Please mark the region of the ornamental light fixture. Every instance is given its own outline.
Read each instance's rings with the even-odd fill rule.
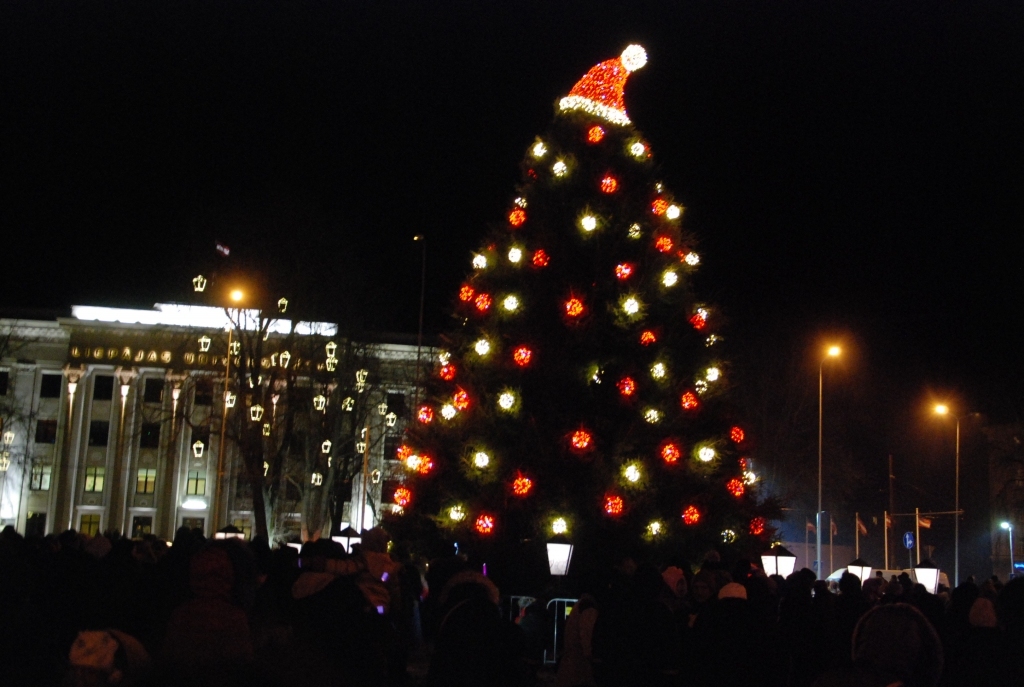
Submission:
[[[292,356],[291,356],[290,352],[286,350],[279,355],[279,359],[281,367],[287,368],[290,362]]]
[[[314,409],[321,412],[325,411],[326,406],[327,402],[326,396],[322,394],[317,394],[313,399],[313,405]]]
[[[203,335],[198,339],[199,347],[200,352],[209,352],[212,340],[209,336]]]
[[[331,440],[328,439],[323,441],[321,448],[322,453],[326,454],[330,453],[332,444]]]
[[[338,361],[337,358],[330,357],[325,360],[325,366],[328,372],[333,372],[336,370]]]
[[[271,436],[272,427],[270,423],[264,423],[262,427],[262,432],[263,436],[267,437]]]
[[[255,404],[250,407],[250,417],[253,422],[259,422],[262,418],[264,413],[264,409],[260,404]]]
[[[858,557],[847,566],[848,571],[859,578],[862,584],[867,580],[871,573],[872,568],[870,564]]]
[[[361,442],[356,442],[355,447],[357,454],[365,454],[367,445],[365,441],[359,441]]]
[[[192,446],[193,453],[195,458],[198,459],[202,458],[204,451],[205,445],[201,440],[197,440]]]
[[[0,452],[0,472],[7,472],[10,466],[10,452],[5,450],[6,451]]]
[[[3,433],[3,444],[7,447],[12,446],[15,438],[15,434],[12,430],[8,430]]]
[[[314,472],[311,476],[311,486],[321,486],[323,479],[323,475],[318,472]]]
[[[281,297],[277,304],[280,313],[285,313],[287,309],[288,305],[288,299]]]
[[[380,416],[386,416],[388,411],[388,406],[386,401],[379,403],[377,409]]]
[[[234,407],[236,403],[237,399],[237,395],[229,391],[225,392],[225,406],[230,409]]]
[[[337,344],[333,341],[329,341],[325,346],[325,350],[328,357],[334,357],[337,350]]]
[[[554,576],[563,576],[567,574],[569,568],[574,547],[570,540],[561,533],[548,540],[546,544],[547,554],[550,574]]]
[[[762,566],[767,576],[780,575],[785,578],[792,574],[796,561],[796,556],[780,545],[772,547],[768,552],[761,555]]]
[[[343,411],[348,412],[352,412],[354,408],[354,400],[350,397],[346,397],[342,402],[341,406]]]
[[[393,412],[389,412],[385,417],[386,427],[394,427],[397,422],[397,415]]]
[[[913,570],[914,577],[916,582],[922,584],[929,593],[933,594],[937,593],[937,588],[939,576],[939,567],[927,558],[916,565]]]
[[[208,281],[202,274],[195,276],[192,281],[195,292],[204,292],[207,285]]]
[[[360,544],[361,540],[361,536],[359,532],[354,529],[350,526],[348,526],[337,535],[331,537],[332,540],[342,545],[346,552],[347,553],[352,553],[352,546]]]
[[[364,369],[361,369],[356,371],[355,375],[356,379],[356,387],[358,392],[361,393],[364,391],[368,374],[368,370]]]

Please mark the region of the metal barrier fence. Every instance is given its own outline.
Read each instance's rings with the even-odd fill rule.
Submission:
[[[562,650],[560,642],[564,633],[565,621],[578,599],[572,598],[552,598],[546,605],[546,609],[551,619],[550,632],[543,653],[543,664],[550,665],[557,663]],[[524,616],[528,607],[538,601],[535,597],[525,596],[509,596],[508,601],[508,617],[510,621],[518,623]]]

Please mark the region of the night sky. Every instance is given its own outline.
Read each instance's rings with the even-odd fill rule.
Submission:
[[[416,333],[420,251],[412,235],[427,235],[426,332],[445,329],[451,298],[488,223],[499,221],[512,195],[525,149],[551,121],[554,104],[590,67],[637,41],[648,49],[649,64],[631,77],[625,97],[630,116],[652,144],[667,187],[688,206],[684,224],[702,239],[698,291],[730,316],[727,340],[748,398],[795,395],[813,405],[788,419],[767,415],[754,425],[815,424],[819,344],[838,336],[847,354],[827,371],[826,427],[837,455],[868,477],[849,507],[878,511],[885,506],[885,455],[896,453],[900,509],[952,507],[952,426],[927,418],[926,402],[939,397],[986,415],[965,428],[965,444],[981,455],[980,426],[1018,419],[1022,401],[1024,210],[1024,11],[1020,3],[903,1],[503,2],[50,2],[8,0],[0,6],[0,212],[4,307],[55,309],[79,303],[147,307],[157,301],[191,299],[190,277],[216,272],[220,284],[245,275],[291,297],[296,310],[365,330]],[[231,246],[231,258],[216,255],[216,240]]]

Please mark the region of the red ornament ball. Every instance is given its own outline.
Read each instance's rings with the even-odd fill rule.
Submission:
[[[733,426],[730,431],[730,439],[737,444],[743,442],[745,438],[745,432],[741,427],[737,426]]]
[[[674,244],[671,238],[667,236],[659,236],[655,242],[655,246],[658,251],[664,253],[670,252],[672,249]]]
[[[616,178],[610,175],[606,175],[601,181],[600,190],[607,195],[617,191],[619,184]]]
[[[482,514],[475,520],[475,528],[477,532],[483,535],[488,535],[492,533],[495,526],[495,520],[494,516],[487,514]]]
[[[650,330],[646,330],[641,333],[640,338],[640,343],[645,346],[652,344],[656,342],[657,338],[654,332]]]
[[[633,264],[627,263],[621,263],[616,266],[615,271],[616,278],[620,280],[624,280],[631,276],[634,270]]]
[[[492,303],[492,299],[490,295],[485,293],[479,293],[475,300],[475,306],[479,312],[486,312],[490,307]]]
[[[602,127],[596,125],[588,129],[587,136],[588,142],[593,144],[598,143],[604,138],[605,133]]]
[[[566,301],[564,305],[567,315],[573,318],[578,317],[584,313],[584,304],[580,299],[573,297]]]
[[[468,302],[472,300],[474,296],[475,292],[474,288],[468,285],[464,285],[460,288],[459,295],[459,299],[464,302]]]
[[[550,259],[547,253],[543,249],[539,249],[533,253],[532,263],[535,267],[540,268],[548,266]]]
[[[636,392],[636,384],[634,380],[627,376],[619,380],[617,387],[621,395],[625,397],[630,397]]]
[[[520,208],[515,208],[510,212],[508,219],[512,227],[516,228],[522,225],[526,220],[527,216],[525,211]]]
[[[529,494],[533,487],[533,481],[529,478],[519,473],[517,477],[513,482],[512,487],[513,494],[520,497],[523,497]]]
[[[656,215],[663,215],[667,210],[669,206],[669,203],[663,199],[656,199],[652,204],[652,212]]]
[[[734,497],[741,497],[745,491],[744,483],[739,479],[733,478],[726,484],[726,488]]]
[[[403,462],[411,456],[413,452],[412,448],[407,445],[403,444],[396,449],[396,457],[398,460]]]
[[[694,328],[699,331],[704,329],[707,323],[706,317],[701,313],[697,312],[688,320]]]
[[[622,514],[624,507],[624,503],[622,498],[618,496],[610,496],[606,498],[604,509],[607,514],[613,516],[617,516]]]
[[[419,422],[426,424],[431,423],[434,417],[434,413],[432,409],[428,406],[421,406],[418,411],[417,418]]]
[[[416,471],[420,474],[425,475],[432,471],[434,464],[433,460],[427,455],[421,455],[415,467]]]
[[[524,345],[516,348],[513,353],[513,359],[516,364],[521,367],[527,366],[531,361],[533,353],[529,347]]]
[[[687,391],[682,394],[680,401],[681,407],[685,410],[696,410],[699,406],[699,400],[695,393],[691,391]]]
[[[446,381],[450,381],[454,379],[456,375],[456,367],[451,364],[446,364],[441,367],[439,373],[440,378]]]
[[[766,526],[766,522],[764,518],[760,517],[755,517],[750,522],[749,531],[752,536],[759,536],[764,533]]]
[[[453,396],[452,403],[458,411],[462,411],[466,410],[470,404],[469,394],[463,389],[459,388]]]
[[[402,507],[406,506],[411,502],[412,494],[408,488],[404,487],[399,487],[394,493],[393,497],[396,504]]]
[[[701,518],[701,513],[695,506],[691,505],[684,509],[682,517],[684,524],[692,526],[697,524]]]
[[[573,447],[578,450],[586,450],[591,444],[592,440],[592,436],[588,431],[581,429],[574,432],[571,437],[571,443]]]
[[[679,446],[675,442],[669,441],[662,445],[660,452],[662,459],[668,464],[674,464],[681,458],[682,452]]]

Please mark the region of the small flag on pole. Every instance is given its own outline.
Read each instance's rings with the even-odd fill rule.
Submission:
[[[887,529],[892,527],[892,522],[891,518],[887,513],[885,516],[885,525]]]
[[[921,528],[931,529],[932,522],[931,518],[923,517],[918,517],[918,523]]]
[[[857,528],[860,534],[866,536],[868,532],[867,528],[863,521],[857,515],[856,522]]]
[[[835,522],[835,521],[830,518],[830,527],[831,535],[834,536],[838,534],[838,527]]]
[[[216,244],[216,249],[218,253],[225,257],[229,256],[230,252],[230,248],[226,245],[218,241]]]
[[[806,526],[806,531],[814,533],[816,530],[815,525],[809,521],[807,521]]]

